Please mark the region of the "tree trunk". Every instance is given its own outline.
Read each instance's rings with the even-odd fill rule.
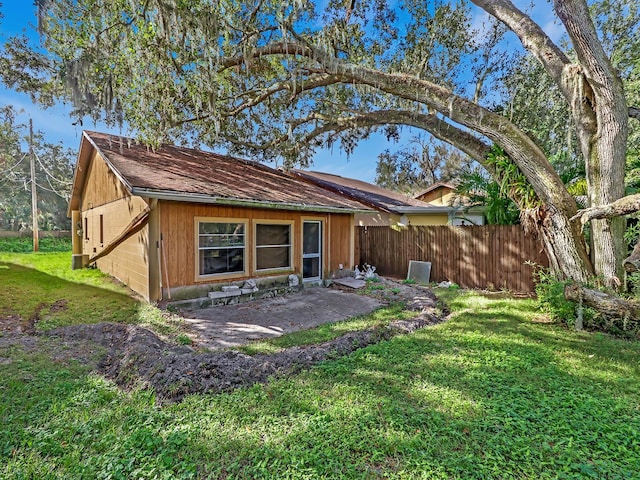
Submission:
[[[640,304],[630,301],[625,300],[617,296],[612,295],[596,290],[581,287],[576,284],[572,284],[565,287],[565,298],[572,301],[581,302],[585,305],[595,309],[602,314],[609,318],[624,319],[633,323],[637,323],[640,318]]]
[[[622,84],[599,40],[585,0],[554,0],[555,11],[565,26],[573,44],[579,64],[566,66],[563,71],[564,92],[568,95],[582,154],[585,160],[588,190],[589,206],[596,207],[612,203],[624,196],[624,173],[629,111],[627,107]],[[593,245],[593,262],[596,275],[601,276],[609,287],[619,288],[623,277],[622,261],[626,253],[623,237],[626,220],[620,218],[596,220],[591,221]]]
[[[578,282],[587,282],[589,278],[593,276],[593,272],[579,228],[570,222],[567,216],[553,206],[548,206],[537,220],[535,227],[543,243],[550,265],[551,271],[561,278],[574,280]],[[531,230],[531,221],[524,220],[523,224],[527,230]]]

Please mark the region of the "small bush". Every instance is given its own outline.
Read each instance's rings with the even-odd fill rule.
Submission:
[[[569,282],[559,280],[548,272],[549,271],[538,271],[539,281],[536,286],[536,291],[540,307],[555,321],[571,327],[575,326],[580,306],[564,297],[564,289]],[[582,306],[583,327],[588,330],[605,332],[613,335],[637,339],[640,335],[640,324],[632,319],[622,318],[606,317],[593,308]],[[637,298],[640,287],[640,275],[636,275],[631,280]],[[585,288],[598,288],[593,285],[586,285]]]
[[[536,285],[536,292],[541,309],[550,316],[552,320],[570,326],[574,326],[577,317],[576,304],[566,299],[564,295],[565,286],[569,283],[558,279],[548,271],[540,268],[537,272],[538,277],[538,281]]]
[[[627,275],[627,283],[629,291],[631,297],[636,300],[640,300],[640,272],[634,272]]]
[[[582,308],[582,321],[585,328],[596,330],[607,331],[600,314],[594,309],[587,307],[582,307],[564,297],[564,289],[570,282],[558,279],[547,270],[541,269],[537,270],[538,280],[536,286],[536,293],[540,307],[555,322],[564,324],[570,327],[574,327],[578,316],[579,308]]]

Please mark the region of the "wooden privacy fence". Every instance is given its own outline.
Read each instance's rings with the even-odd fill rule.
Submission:
[[[431,281],[438,282],[449,280],[465,288],[504,289],[516,292],[534,292],[533,268],[529,262],[548,267],[548,260],[540,242],[535,237],[526,234],[520,225],[457,226],[413,226],[400,230],[380,226],[356,227],[356,257],[362,264],[367,263],[376,266],[378,274],[405,279],[410,260],[431,261]]]

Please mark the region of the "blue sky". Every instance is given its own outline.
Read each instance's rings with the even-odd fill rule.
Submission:
[[[87,118],[83,127],[71,125],[75,120],[69,116],[70,107],[63,104],[47,109],[42,109],[31,102],[29,96],[7,89],[0,84],[0,105],[12,105],[21,112],[19,119],[26,124],[29,118],[33,118],[34,128],[44,132],[48,141],[56,143],[61,142],[66,146],[74,149],[78,148],[83,128],[118,134],[127,134],[126,130],[106,126],[102,124],[94,124]],[[402,146],[397,143],[389,143],[383,135],[374,135],[371,139],[361,142],[349,157],[337,147],[317,151],[312,169],[359,179],[374,183],[377,156],[386,149],[394,150]],[[32,0],[4,0],[1,10],[4,16],[0,21],[0,41],[4,41],[7,37],[25,31],[33,38],[37,38],[35,31],[36,20],[35,7]],[[563,27],[555,20],[550,3],[543,1],[533,5],[533,16],[556,42],[563,32]],[[475,18],[474,27],[479,26],[487,19],[487,14],[481,11]],[[401,141],[408,142],[413,135],[409,129],[405,129],[401,137]],[[515,3],[525,10],[529,4],[529,0],[516,0]],[[514,46],[520,42],[513,37]]]
[[[82,129],[72,126],[73,120],[68,115],[69,109],[62,104],[51,109],[44,110],[32,103],[28,95],[9,90],[0,84],[0,105],[12,105],[21,113],[18,119],[26,124],[29,118],[33,119],[34,129],[46,132],[48,142],[61,142],[67,146],[77,149]],[[34,36],[36,20],[35,7],[32,1],[26,0],[3,0],[1,10],[4,16],[0,21],[0,40],[4,41],[9,36],[26,31],[30,36]]]
[[[90,119],[84,119],[84,126],[75,126],[71,124],[76,120],[69,116],[71,109],[68,105],[60,104],[50,109],[43,109],[31,102],[30,96],[8,89],[0,84],[0,105],[13,105],[20,113],[19,120],[27,125],[29,118],[33,119],[34,129],[43,131],[48,141],[54,143],[61,143],[77,151],[83,129],[94,130],[117,134],[125,134],[129,132],[101,124],[93,124]],[[373,139],[361,143],[349,157],[337,147],[317,151],[312,169],[354,178],[373,183],[375,176],[377,155],[387,148],[397,148],[398,144],[389,145],[384,136],[377,136]],[[8,37],[26,31],[31,38],[38,38],[35,32],[36,20],[36,8],[31,0],[3,0],[1,10],[4,17],[0,21],[0,41],[4,41]],[[29,131],[25,127],[25,134]]]

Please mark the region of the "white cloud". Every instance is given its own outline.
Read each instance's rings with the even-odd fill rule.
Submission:
[[[563,36],[566,34],[566,30],[564,26],[558,19],[554,19],[542,25],[543,30],[556,45],[558,45]]]
[[[475,8],[472,12],[472,17],[471,28],[470,28],[472,32],[478,32],[477,35],[480,39],[485,37],[489,31],[492,20],[492,18],[486,11]]]
[[[75,132],[76,128],[72,124],[73,120],[68,115],[69,111],[62,106],[56,106],[45,110],[32,103],[30,99],[27,95],[4,89],[0,91],[0,105],[11,105],[18,113],[17,119],[21,123],[28,123],[29,118],[33,119],[34,130],[40,130],[44,132],[48,141],[55,142],[61,141],[67,145],[70,138],[75,138]]]

